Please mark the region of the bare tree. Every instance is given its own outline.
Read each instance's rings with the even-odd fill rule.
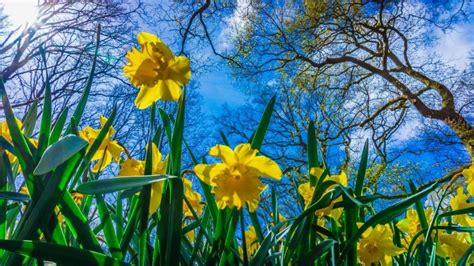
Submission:
[[[94,90],[95,96],[107,95],[112,83],[123,82],[121,72],[122,61],[123,55],[133,40],[133,32],[137,25],[137,17],[141,10],[142,6],[141,2],[131,2],[119,0],[113,1],[88,1],[60,3],[46,1],[38,7],[39,13],[36,21],[28,25],[4,31],[0,35],[0,77],[6,84],[7,90],[15,108],[21,110],[25,109],[36,99],[42,99],[44,91],[44,83],[46,72],[52,84],[52,93],[55,105],[56,114],[75,103],[74,101],[83,89],[90,69],[94,52],[95,33],[97,26],[101,25],[101,40],[94,82],[94,86],[101,89]],[[44,49],[47,59],[47,65],[45,68],[40,56],[40,46]]]

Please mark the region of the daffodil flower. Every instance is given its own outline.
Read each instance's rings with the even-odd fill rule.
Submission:
[[[453,232],[449,233],[449,234],[441,230],[438,234],[438,238],[439,246],[436,250],[437,255],[448,259],[448,265],[456,265],[466,252],[471,245],[470,237],[468,233]],[[472,265],[474,262],[474,257],[470,256],[470,257],[466,265]]]
[[[338,208],[334,209],[334,204],[338,202],[342,201],[342,196],[335,200],[328,206],[324,208],[317,210],[315,214],[321,217],[327,216],[333,218],[335,222],[339,224],[339,220],[343,212],[342,208]],[[306,206],[308,206],[311,202],[312,197],[314,193],[315,187],[308,182],[301,184],[298,188],[298,192],[304,200]],[[347,175],[343,171],[338,175],[333,175],[329,176],[324,180],[330,180],[338,183],[344,186],[347,186]],[[318,167],[314,167],[310,169],[310,174],[314,176],[318,179],[320,178],[324,170]]]
[[[407,209],[406,218],[399,221],[396,225],[400,230],[406,234],[404,241],[405,246],[408,247],[410,244],[414,236],[422,230],[421,225],[419,220],[418,213],[412,208],[408,210]],[[428,223],[430,223],[432,219],[433,209],[428,207],[425,211],[425,216]],[[424,236],[419,236],[413,246],[415,247],[424,240]]]
[[[97,161],[92,170],[95,173],[101,171],[110,164],[113,160],[118,162],[120,154],[123,152],[123,147],[120,146],[117,141],[112,140],[111,138],[115,131],[114,127],[110,127],[108,132],[98,149],[94,154],[91,159],[93,161]],[[87,127],[79,132],[79,136],[85,140],[89,143],[88,149],[90,149],[96,139],[97,139],[101,129],[94,129],[90,127]],[[108,120],[104,116],[100,116],[100,124],[102,128]]]
[[[184,190],[184,194],[186,198],[189,202],[192,208],[198,217],[199,216],[200,216],[202,212],[203,206],[201,203],[201,196],[199,192],[193,191],[192,186],[192,181],[186,178],[183,178]],[[183,211],[185,215],[186,218],[193,219],[194,217],[192,212],[189,208],[187,204],[183,200]]]
[[[132,159],[127,159],[120,163],[120,170],[118,176],[140,176],[144,175],[145,169],[145,161],[143,161]],[[166,172],[168,157],[163,160],[162,155],[155,144],[152,142],[152,175],[164,175]],[[150,199],[149,211],[150,215],[155,213],[160,206],[163,190],[163,182],[156,182],[152,184]]]
[[[456,195],[450,199],[450,202],[452,210],[458,210],[467,208],[472,207],[474,206],[474,203],[468,203],[468,200],[469,196],[465,194],[464,193],[464,189],[462,186],[457,188]],[[474,226],[474,221],[468,214],[464,214],[462,215],[454,215],[453,218],[453,223],[456,223],[465,226]]]
[[[265,156],[257,156],[257,150],[251,148],[251,144],[239,144],[233,151],[230,147],[223,145],[216,145],[210,149],[209,154],[222,160],[222,163],[210,164],[200,164],[195,166],[194,171],[199,178],[204,182],[214,187],[213,191],[216,197],[216,201],[219,208],[223,209],[228,206],[228,207],[240,209],[247,203],[251,212],[254,212],[257,207],[260,200],[260,195],[266,188],[258,177],[268,177],[280,181],[282,174],[280,167],[272,160]]]
[[[8,125],[6,121],[2,122],[0,122],[0,136],[1,136],[7,141],[11,144],[13,144],[12,136],[11,135]],[[10,163],[10,164],[14,164],[17,160],[16,156],[11,153],[8,151],[6,151],[6,154]],[[18,127],[23,133],[23,124],[20,119],[15,118],[16,123]],[[33,139],[29,139],[30,143],[35,147],[39,146],[38,145],[38,140]]]
[[[474,196],[474,164],[473,164],[468,168],[463,170],[463,175],[465,178],[467,185],[467,189],[470,195],[473,196]]]
[[[141,50],[133,49],[127,53],[126,57],[129,62],[123,69],[125,76],[129,78],[132,84],[139,88],[139,93],[135,100],[135,105],[140,109],[144,109],[150,106],[157,100],[169,100],[176,101],[180,98],[181,91],[180,87],[186,85],[190,80],[191,76],[190,61],[184,56],[175,56],[172,52],[156,35],[145,32],[140,32],[137,37],[138,42],[141,46]]]
[[[358,258],[360,262],[364,265],[371,265],[380,263],[382,265],[391,265],[392,259],[391,257],[399,255],[403,253],[402,248],[398,247],[393,243],[392,234],[392,230],[388,224],[382,225],[379,224],[374,227],[368,228],[362,235],[357,245],[358,254]]]

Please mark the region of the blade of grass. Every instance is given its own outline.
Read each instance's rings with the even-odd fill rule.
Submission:
[[[276,97],[277,96],[273,96],[270,100],[265,109],[259,124],[252,139],[251,144],[252,148],[255,149],[259,150],[261,148],[263,141],[265,135],[269,125],[272,114],[274,108]]]
[[[163,197],[160,208],[160,222],[158,226],[159,238],[160,263],[163,265],[169,265],[177,258],[179,258],[180,246],[182,234],[182,218],[183,198],[184,190],[182,181],[180,178],[171,180],[165,185]],[[170,155],[169,159],[172,163],[167,172],[175,176],[180,176],[182,144],[184,128],[186,95],[186,90],[183,90],[183,94],[180,99],[172,136],[170,143]],[[155,249],[158,248],[155,244]]]
[[[163,175],[149,175],[147,176],[127,176],[112,178],[96,180],[87,182],[80,185],[76,188],[76,191],[85,194],[102,194],[111,193],[138,187],[141,187],[166,180],[176,178],[175,176]]]
[[[69,247],[37,241],[23,240],[24,241],[6,240],[0,240],[0,248],[26,256],[30,256],[36,258],[63,264],[69,264],[73,262],[78,265],[128,265],[115,260],[115,259],[96,252],[92,251]]]
[[[97,57],[99,48],[100,40],[100,34],[101,28],[100,23],[97,27],[96,36],[96,45],[90,73],[86,82],[86,84],[83,92],[76,108],[72,116],[77,123],[81,120],[90,92],[95,72]],[[72,130],[69,128],[68,133]]]

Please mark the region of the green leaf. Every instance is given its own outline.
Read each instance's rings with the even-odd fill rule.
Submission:
[[[15,192],[5,191],[1,191],[0,194],[0,198],[3,199],[15,201],[24,201],[22,202],[30,201],[30,197],[27,195],[21,193]]]
[[[73,117],[76,122],[80,121],[86,105],[91,88],[95,70],[100,40],[100,34],[101,28],[100,23],[97,27],[96,36],[96,45],[94,55],[90,72],[82,95],[76,108],[72,117]],[[69,129],[68,132],[70,131]]]
[[[102,195],[96,195],[96,199],[97,207],[99,214],[100,220],[103,225],[103,232],[106,240],[107,246],[109,250],[113,257],[121,261],[123,257],[120,247],[115,231],[110,213],[106,206],[105,200]]]
[[[182,180],[180,178],[171,180],[165,186],[160,207],[160,221],[158,225],[159,242],[155,242],[155,253],[153,257],[156,259],[158,254],[156,249],[159,249],[159,263],[162,265],[171,265],[176,259],[180,257],[180,248],[182,233],[182,214],[184,189]],[[167,173],[177,176],[180,175],[183,136],[185,117],[186,90],[184,90],[179,102],[176,118],[174,125],[172,137],[170,141],[170,155],[168,162],[173,162],[168,166]],[[154,263],[158,263],[155,259]]]
[[[51,90],[49,76],[47,72],[47,67],[46,56],[43,48],[40,45],[40,51],[43,62],[45,68],[46,76],[45,84],[44,85],[45,89],[42,116],[40,128],[37,155],[34,157],[37,158],[41,156],[49,144],[50,133],[51,129],[52,111],[52,107]]]
[[[53,170],[76,154],[81,150],[88,145],[88,142],[77,136],[73,135],[68,135],[63,138],[56,143],[46,149],[38,164],[33,173],[38,176],[45,174]]]
[[[86,194],[103,194],[115,192],[133,188],[140,187],[169,179],[177,178],[175,176],[165,175],[152,175],[148,176],[137,176],[119,177],[97,180],[87,182],[82,184],[78,186],[76,190],[81,193]]]
[[[319,165],[318,159],[317,148],[317,144],[315,130],[313,121],[310,121],[308,128],[307,144],[308,158],[308,173],[310,177],[310,182],[311,186],[315,186],[317,181],[315,176],[311,175],[310,172],[311,168],[316,167]]]
[[[316,247],[304,255],[304,260],[303,264],[306,265],[311,265],[317,258],[321,257],[324,253],[329,251],[329,250],[338,242],[332,239],[327,239],[316,245]]]
[[[259,265],[264,265],[265,260],[268,256],[268,252],[272,247],[276,245],[279,238],[285,236],[288,231],[288,230],[282,232],[284,233],[279,233],[281,229],[285,224],[285,222],[281,222],[276,224],[263,240],[260,246],[250,262],[250,265],[254,266]]]
[[[60,137],[66,121],[68,113],[68,109],[67,108],[63,110],[57,119],[52,129],[49,141],[50,144],[57,142]]]
[[[26,137],[31,137],[35,127],[37,118],[37,109],[38,101],[39,100],[35,99],[32,105],[27,113],[23,122],[23,127],[24,133]]]
[[[458,215],[469,214],[474,213],[474,207],[467,207],[469,208],[460,209],[452,211],[448,211],[444,213],[442,213],[437,216],[437,220],[439,221],[440,220],[444,217],[454,216]]]
[[[21,241],[9,240],[0,240],[0,248],[6,250],[25,256],[28,256],[43,260],[46,260],[67,265],[127,265],[111,257],[92,251],[42,242],[38,241],[25,240]]]
[[[250,212],[250,211],[247,204],[247,206],[248,214],[255,229],[257,238],[260,244],[263,241],[264,237],[263,238],[263,233],[256,211],[254,212]]]
[[[360,197],[362,194],[363,184],[366,171],[367,167],[368,157],[368,140],[366,140],[361,157],[356,181],[355,185],[355,189],[354,192],[356,197]]]
[[[265,109],[259,124],[256,130],[252,139],[251,144],[252,148],[255,149],[259,150],[261,148],[263,141],[265,135],[269,125],[272,114],[274,108],[276,97],[277,96],[273,96],[267,105]]]
[[[66,219],[66,223],[69,229],[76,239],[78,243],[82,245],[84,248],[98,252],[102,252],[101,248],[98,242],[97,238],[93,232],[88,222],[88,219],[79,208],[75,202],[71,194],[66,190],[63,196],[59,203],[59,207],[62,213]]]
[[[32,173],[31,169],[35,164],[33,160],[31,151],[29,147],[26,139],[22,133],[16,121],[16,117],[11,106],[6,93],[3,81],[4,80],[0,79],[0,95],[2,98],[3,107],[5,114],[6,121],[11,135],[14,147],[17,149],[20,156],[18,156],[19,162],[22,167],[24,174],[28,175]],[[34,193],[34,191],[30,191],[30,193]],[[28,182],[31,180],[27,180]]]
[[[13,155],[18,156],[18,153],[14,147],[2,136],[0,136],[0,147],[12,153]]]

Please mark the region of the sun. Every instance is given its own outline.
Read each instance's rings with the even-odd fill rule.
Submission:
[[[15,27],[23,26],[27,24],[31,24],[37,19],[38,13],[38,0],[0,0],[0,7],[3,7],[3,11],[2,13],[8,17],[7,19],[10,26]]]

